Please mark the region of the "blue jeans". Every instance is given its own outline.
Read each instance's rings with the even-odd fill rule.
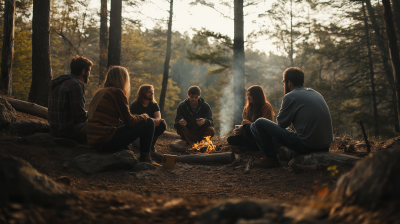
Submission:
[[[131,143],[139,137],[140,137],[140,152],[150,152],[150,148],[151,146],[155,128],[154,127],[154,123],[152,119],[148,117],[147,121],[142,121],[137,125],[133,127],[127,127],[126,125],[122,125],[118,127],[114,136],[102,149],[101,151],[108,152],[117,151],[128,147],[126,146]]]
[[[266,156],[271,157],[275,156],[277,148],[282,145],[300,154],[305,154],[310,153],[314,151],[322,151],[326,149],[317,150],[312,149],[303,144],[299,138],[298,138],[297,134],[286,129],[280,127],[273,122],[267,119],[263,118],[259,118],[258,120],[251,124],[251,131],[260,149]]]

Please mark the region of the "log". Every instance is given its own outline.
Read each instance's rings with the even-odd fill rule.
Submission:
[[[245,167],[244,173],[249,173],[252,167],[253,167],[253,163],[254,159],[251,157],[248,161]]]
[[[177,158],[177,162],[194,163],[220,163],[227,164],[232,163],[235,159],[235,154],[230,152],[223,152],[225,153],[220,153],[202,154],[204,153],[198,154],[194,154],[178,156]]]
[[[48,109],[45,107],[43,107],[34,103],[24,101],[15,99],[5,96],[3,96],[12,106],[15,110],[25,113],[29,114],[42,118],[47,119]]]

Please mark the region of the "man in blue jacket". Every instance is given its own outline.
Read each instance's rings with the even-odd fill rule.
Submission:
[[[188,98],[180,103],[177,109],[177,113],[174,126],[181,138],[191,145],[196,142],[201,141],[204,137],[209,136],[213,137],[215,133],[213,126],[213,121],[211,109],[210,107],[201,96],[201,89],[197,86],[191,86],[188,90]]]

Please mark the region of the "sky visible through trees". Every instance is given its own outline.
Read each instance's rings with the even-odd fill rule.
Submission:
[[[370,136],[393,137],[396,133],[396,105],[395,100],[384,64],[389,59],[382,56],[389,53],[388,46],[382,46],[387,52],[383,54],[375,30],[379,30],[386,44],[387,42],[383,17],[382,2],[373,0],[364,0],[364,4],[370,2],[375,20],[374,25],[371,21],[370,9],[363,11],[363,1],[335,0],[280,0],[270,1],[244,0],[245,74],[245,89],[256,84],[262,86],[276,113],[279,109],[283,95],[282,72],[292,65],[302,68],[306,74],[305,85],[318,91],[324,96],[330,109],[335,133],[339,135],[348,134],[355,136],[362,135],[357,121],[362,120]],[[170,127],[173,123],[177,104],[186,98],[188,86],[199,85],[202,89],[202,95],[212,108],[217,131],[222,135],[228,135],[233,128],[233,84],[232,80],[234,27],[233,1],[221,0],[193,0],[189,1],[175,0],[173,10],[170,69],[163,116]],[[155,88],[155,99],[159,100],[164,69],[164,63],[167,46],[167,27],[169,12],[169,0],[122,0],[122,16],[121,65],[127,67],[130,73],[132,86],[130,102],[134,99],[139,86],[143,84],[153,84]],[[69,73],[69,64],[72,57],[77,54],[87,57],[94,62],[89,83],[86,86],[87,106],[99,83],[100,37],[100,1],[51,0],[50,33],[52,78]],[[13,73],[13,95],[27,101],[31,84],[32,70],[32,0],[21,0],[16,3]],[[0,0],[1,14],[1,41],[3,40],[4,12],[4,0]],[[108,0],[108,28],[110,24],[111,0]],[[394,22],[398,41],[400,34],[398,24]],[[398,18],[400,12],[393,10],[393,17]]]

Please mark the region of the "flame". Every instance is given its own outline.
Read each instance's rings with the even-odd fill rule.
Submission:
[[[201,148],[207,147],[206,152],[209,153],[215,152],[215,149],[216,147],[211,140],[210,141],[211,136],[208,136],[200,142],[194,143],[191,149],[190,150],[192,151],[199,152]]]

